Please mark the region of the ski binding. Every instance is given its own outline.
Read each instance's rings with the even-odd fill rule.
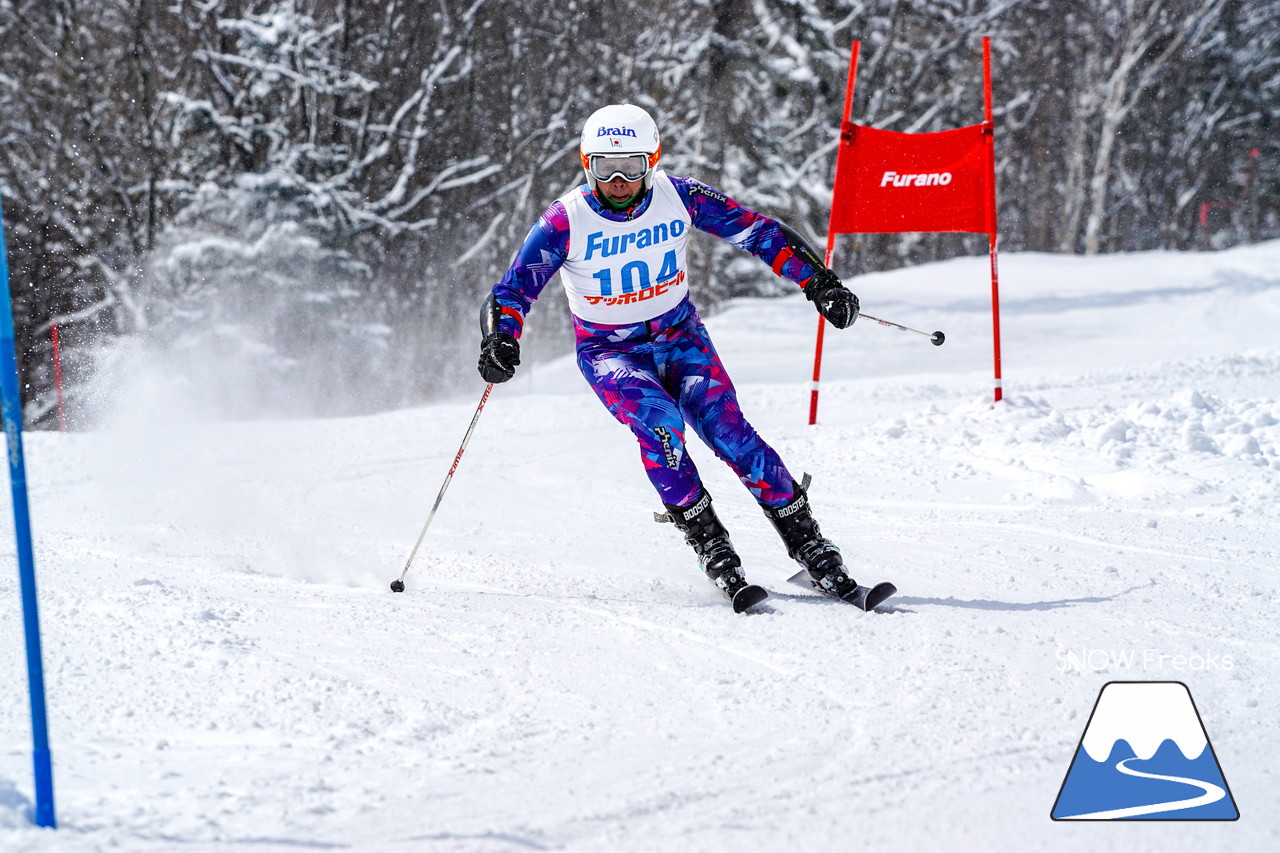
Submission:
[[[896,585],[886,581],[870,587],[859,585],[845,597],[840,599],[864,611],[871,611],[897,592]],[[810,589],[820,589],[806,570],[802,570],[789,578],[788,582]]]

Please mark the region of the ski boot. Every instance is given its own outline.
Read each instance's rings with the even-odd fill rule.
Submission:
[[[731,601],[735,612],[740,613],[767,598],[767,591],[746,581],[741,568],[741,562],[724,527],[719,520],[711,504],[711,497],[703,490],[691,506],[685,507],[664,504],[668,511],[667,516],[658,516],[659,520],[671,520],[698,556],[700,568],[725,594]]]
[[[858,585],[847,573],[839,549],[822,535],[817,523],[813,518],[807,497],[809,475],[805,475],[803,483],[794,483],[794,497],[781,507],[761,507],[781,537],[789,554],[805,570],[788,580],[801,583],[806,574],[812,586],[825,594],[847,602],[865,611],[871,610],[897,592],[896,586],[886,581],[871,587]]]
[[[818,525],[811,512],[805,486],[794,482],[794,496],[788,503],[778,507],[760,505],[783,541],[788,553],[808,574],[814,587],[825,594],[853,603],[859,587],[846,571],[839,549],[828,539],[822,536]]]

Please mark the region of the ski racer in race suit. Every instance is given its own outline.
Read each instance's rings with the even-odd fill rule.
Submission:
[[[764,597],[763,591],[746,583],[728,533],[719,521],[686,446],[686,423],[737,474],[778,530],[790,554],[826,593],[844,598],[857,586],[845,571],[839,550],[819,532],[804,492],[779,457],[744,418],[732,383],[688,294],[685,246],[690,226],[714,235],[761,259],[777,273],[798,283],[823,316],[843,330],[857,319],[858,301],[795,231],[690,178],[669,176],[656,167],[662,151],[657,127],[646,111],[632,105],[610,105],[592,114],[583,128],[580,151],[587,182],[551,204],[533,227],[503,278],[494,286],[482,312],[483,339],[478,370],[488,383],[510,380],[518,363],[522,321],[549,280],[559,271],[574,319],[578,367],[603,404],[638,440],[645,470],[674,522],[698,556],[702,569],[741,609]],[[759,598],[745,595],[746,603],[734,597],[749,587]]]

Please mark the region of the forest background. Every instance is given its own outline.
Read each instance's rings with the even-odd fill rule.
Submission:
[[[609,102],[635,102],[653,113],[663,133],[665,169],[698,178],[823,243],[850,45],[862,42],[853,120],[886,129],[921,133],[976,123],[982,116],[981,36],[991,36],[1001,250],[1078,253],[1222,247],[1280,237],[1280,0],[560,0],[551,4],[502,0],[0,0],[0,180],[28,426],[56,426],[52,330],[58,324],[69,426],[90,428],[128,371],[147,363],[209,414],[237,417],[341,415],[413,405],[473,384],[479,305],[546,204],[583,180],[576,156],[578,130],[589,113]],[[962,235],[860,235],[839,241],[834,267],[843,276],[986,250],[985,239]],[[704,312],[728,297],[790,294],[794,286],[717,240],[691,243],[692,279]],[[569,351],[571,326],[557,287],[548,288],[532,315],[524,351],[532,361]]]

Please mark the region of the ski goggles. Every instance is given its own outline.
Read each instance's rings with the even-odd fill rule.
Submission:
[[[650,156],[642,152],[632,154],[592,154],[588,159],[588,170],[597,181],[608,182],[619,176],[628,182],[640,181],[651,169]]]

